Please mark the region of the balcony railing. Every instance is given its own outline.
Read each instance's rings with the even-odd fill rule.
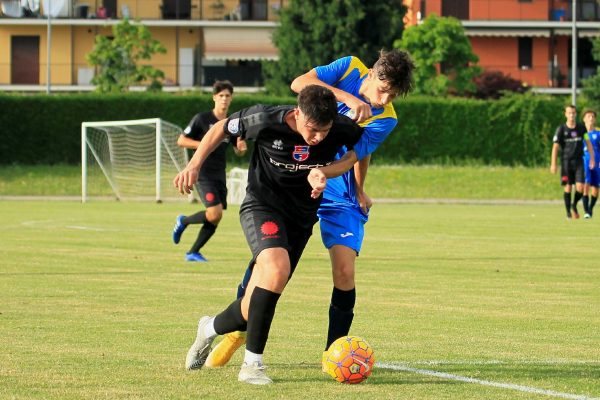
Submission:
[[[113,19],[128,18],[144,20],[226,20],[249,21],[274,21],[278,19],[278,11],[287,4],[287,0],[122,0],[51,0],[42,0],[41,5],[33,9],[28,5],[22,4],[35,4],[35,2],[22,3],[21,0],[0,0],[0,18],[46,18],[48,9],[52,18],[81,19]]]

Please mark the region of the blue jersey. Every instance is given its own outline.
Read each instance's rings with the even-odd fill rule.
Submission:
[[[600,156],[600,131],[596,130],[593,130],[588,132],[588,137],[593,147],[595,160],[598,161],[598,157]],[[587,142],[584,141],[584,159],[585,159],[589,160],[590,156],[589,150],[587,147]]]
[[[368,74],[369,69],[357,57],[347,56],[334,61],[327,65],[315,67],[315,70],[319,79],[327,84],[351,94],[361,100],[367,102],[359,93],[360,86]],[[397,123],[396,113],[391,103],[381,108],[371,108],[372,117],[360,124],[364,129],[363,136],[353,148],[359,160],[373,153],[392,131]],[[357,204],[354,172],[352,168],[342,176],[328,180],[323,197],[336,203],[348,203]],[[346,104],[338,102],[338,112],[345,115],[349,114],[350,109]],[[342,148],[338,154],[338,158],[344,155],[347,149]]]

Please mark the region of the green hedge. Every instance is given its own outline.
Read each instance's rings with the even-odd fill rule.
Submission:
[[[445,99],[412,97],[395,102],[399,123],[396,129],[372,158],[377,162],[396,163],[453,163],[478,162],[508,165],[542,165],[548,162],[551,146],[551,137],[556,125],[563,121],[563,99],[526,95],[511,97],[497,101],[484,101],[465,99]],[[213,108],[212,96],[208,94],[163,94],[132,93],[121,95],[86,94],[29,95],[0,94],[0,164],[78,164],[80,160],[80,127],[82,121],[99,121],[158,117],[182,126],[186,125],[195,113]],[[294,98],[276,98],[263,95],[236,95],[232,107],[233,111],[256,103],[277,104],[289,104],[294,102]]]

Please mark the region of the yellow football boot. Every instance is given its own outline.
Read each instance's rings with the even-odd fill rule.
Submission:
[[[322,372],[328,374],[329,374],[329,372],[327,367],[327,363],[328,351],[323,351],[321,365],[322,363]]]
[[[246,332],[237,331],[226,334],[223,338],[212,350],[209,354],[204,366],[208,368],[217,368],[225,366],[229,361],[238,348],[245,344],[246,340]]]

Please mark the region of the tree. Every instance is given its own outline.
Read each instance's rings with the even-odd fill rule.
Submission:
[[[288,6],[280,11],[280,23],[273,35],[273,41],[278,50],[279,61],[263,62],[265,85],[269,92],[281,95],[290,94],[289,85],[295,77],[306,72],[315,66],[326,64],[342,56],[353,55],[358,57],[369,66],[377,59],[379,50],[392,48],[395,39],[400,38],[404,27],[403,18],[407,10],[400,0],[338,0],[334,1],[320,0],[290,0]]]
[[[412,26],[405,31],[402,39],[395,42],[395,46],[407,50],[411,55],[416,65],[414,73],[415,85],[415,93],[434,95],[463,94],[475,91],[474,78],[481,73],[482,69],[476,65],[479,59],[473,52],[469,41],[459,20],[452,17],[440,17],[432,13],[420,25]]]
[[[498,99],[507,92],[523,93],[527,91],[528,87],[524,85],[522,81],[513,78],[509,75],[504,74],[500,71],[485,71],[474,79],[476,90],[474,94],[474,97],[482,99]]]
[[[583,93],[589,101],[591,107],[598,109],[600,106],[600,65],[596,69],[596,73],[588,78],[582,80],[583,89]],[[600,38],[592,39],[592,56],[595,61],[600,62]]]
[[[140,60],[150,60],[155,53],[166,53],[165,47],[158,41],[152,38],[150,31],[147,27],[137,23],[131,24],[127,18],[121,22],[113,26],[112,30],[113,34],[112,38],[100,35],[96,36],[94,49],[86,57],[88,62],[97,68],[97,72],[91,82],[97,86],[97,91],[104,92],[126,92],[131,85],[149,82],[148,90],[162,90],[162,85],[161,81],[164,77],[164,72],[149,65],[137,65]]]

